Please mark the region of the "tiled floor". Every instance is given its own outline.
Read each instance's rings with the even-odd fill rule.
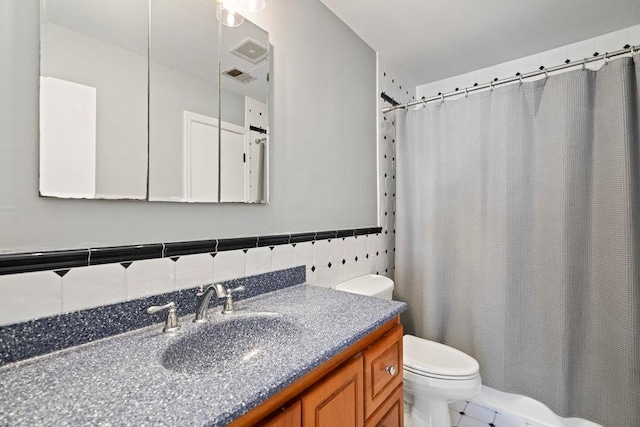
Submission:
[[[481,406],[471,402],[459,401],[450,405],[450,411],[452,427],[539,427],[539,425],[520,419],[511,417],[497,412],[492,409]]]

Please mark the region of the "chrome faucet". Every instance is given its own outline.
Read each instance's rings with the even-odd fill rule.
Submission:
[[[214,292],[217,294],[218,292],[214,285],[209,285],[207,288],[201,287],[199,292],[196,294],[197,298],[197,307],[194,320],[192,321],[195,323],[202,323],[206,322],[207,318],[207,314],[211,298]]]
[[[243,286],[240,286],[234,289],[226,289],[222,284],[218,283],[219,284],[209,285],[206,289],[202,288],[197,294],[198,301],[197,302],[197,307],[193,323],[201,323],[206,322],[208,309],[209,307],[211,298],[214,292],[215,292],[218,298],[226,298],[222,314],[232,314],[235,310],[233,298],[233,294],[237,292],[241,292],[247,289]]]

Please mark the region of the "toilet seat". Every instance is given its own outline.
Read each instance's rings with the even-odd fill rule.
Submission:
[[[421,376],[435,379],[456,381],[457,380],[470,380],[475,378],[479,376],[479,372],[470,375],[464,376],[451,376],[441,375],[434,373],[422,371],[410,368],[404,365],[405,376],[407,372],[408,373],[412,373]]]
[[[404,355],[403,359],[404,369],[415,374],[427,377],[450,380],[467,380],[475,378],[479,375],[479,364],[474,358],[456,349],[440,343],[423,339],[410,335],[403,336],[403,351]]]

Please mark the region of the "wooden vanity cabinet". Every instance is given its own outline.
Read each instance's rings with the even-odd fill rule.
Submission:
[[[300,427],[403,427],[402,354],[402,327],[397,317],[304,376],[293,384],[230,424],[231,426]]]

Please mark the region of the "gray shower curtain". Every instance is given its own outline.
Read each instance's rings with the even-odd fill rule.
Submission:
[[[397,111],[396,286],[398,299],[408,302],[410,308],[403,320],[406,332],[458,348],[478,359],[484,384],[503,391],[527,395],[544,403],[561,416],[579,416],[611,427],[640,426],[640,63],[640,56],[611,61],[596,72],[578,70],[527,83],[516,83],[460,99],[431,102],[417,111]]]

